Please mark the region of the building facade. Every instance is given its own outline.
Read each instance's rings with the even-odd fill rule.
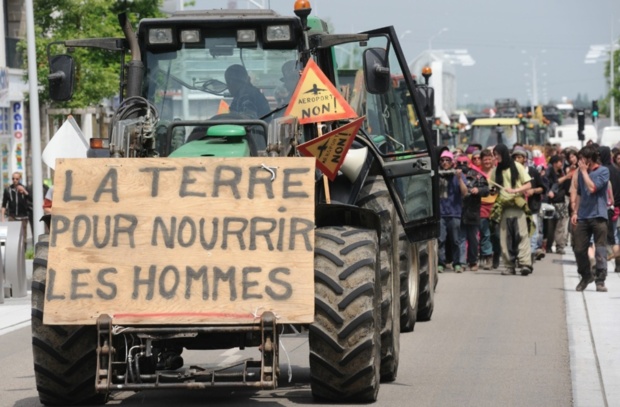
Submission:
[[[3,0],[0,10],[0,158],[0,186],[3,190],[11,181],[11,174],[16,171],[22,172],[24,183],[27,183],[26,161],[29,156],[26,141],[26,127],[24,102],[27,85],[24,80],[25,71],[22,69],[23,61],[17,47],[19,41],[26,38],[26,13],[24,0]]]

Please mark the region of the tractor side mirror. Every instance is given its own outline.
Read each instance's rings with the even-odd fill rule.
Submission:
[[[435,117],[434,92],[434,88],[429,86],[425,84],[416,85],[416,91],[420,105],[424,114],[427,118],[432,119]]]
[[[388,59],[386,50],[382,48],[371,48],[364,51],[363,56],[365,83],[367,91],[372,94],[384,94],[389,90],[390,84],[390,72]]]
[[[49,60],[50,66],[50,73],[48,76],[50,98],[55,101],[66,101],[70,100],[73,94],[75,71],[75,64],[73,59],[71,56],[64,54],[51,56]]]
[[[417,99],[426,118],[430,120],[434,120],[435,115],[434,92],[434,88],[429,85],[429,80],[432,75],[432,70],[429,66],[425,66],[422,70],[422,75],[424,78],[424,84],[416,84],[416,88],[415,90]]]

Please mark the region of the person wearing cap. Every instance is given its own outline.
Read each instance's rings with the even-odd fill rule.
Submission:
[[[489,195],[489,187],[485,176],[480,171],[470,167],[469,160],[466,156],[457,157],[457,168],[462,168],[464,174],[466,178],[467,193],[463,198],[463,210],[461,220],[460,247],[461,253],[461,264],[467,264],[470,270],[477,271],[479,266],[479,238],[481,218],[480,216],[481,202],[481,197]]]
[[[463,205],[463,197],[468,193],[465,181],[465,177],[460,169],[454,168],[454,155],[445,148],[440,155],[439,184],[440,208],[439,264],[438,271],[442,273],[446,265],[446,242],[449,240],[451,244],[451,258],[453,265],[454,271],[458,273],[462,272],[462,267],[460,261],[460,250],[459,245],[461,220]]]
[[[479,144],[474,144],[476,143],[472,144],[469,144],[466,149],[465,152],[470,158],[472,157],[474,152],[476,151],[480,151],[482,148],[483,147]]]
[[[533,271],[529,237],[533,229],[530,225],[531,215],[524,196],[525,192],[531,188],[531,179],[527,171],[522,165],[512,159],[507,146],[500,143],[494,147],[494,155],[499,163],[493,171],[490,178],[500,189],[490,217],[491,221],[499,223],[500,234],[500,245],[506,270],[501,275],[514,275],[518,267],[521,275],[526,276]]]
[[[542,245],[542,221],[538,216],[542,202],[542,198],[545,192],[545,186],[539,172],[535,167],[528,165],[529,153],[524,147],[517,147],[513,149],[512,156],[514,160],[522,165],[527,169],[532,181],[532,188],[526,191],[526,195],[529,208],[532,214],[532,220],[535,224],[536,232],[530,239],[530,246],[532,258],[532,263],[536,260],[540,260],[545,256],[545,252],[541,249]]]

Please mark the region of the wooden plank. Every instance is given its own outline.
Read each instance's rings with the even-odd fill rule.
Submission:
[[[273,311],[282,323],[310,323],[314,314],[313,264],[314,252],[314,158],[206,158],[80,159],[59,159],[56,164],[54,205],[51,229],[44,320],[46,324],[94,324],[98,316],[105,313],[111,315],[115,324],[252,324],[263,311]],[[264,166],[272,168],[276,177],[271,181],[271,174]]]

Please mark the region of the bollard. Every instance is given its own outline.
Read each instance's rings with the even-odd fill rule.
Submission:
[[[22,229],[21,222],[0,222],[0,229],[6,227],[6,232],[4,236],[0,235],[0,239],[4,239],[4,287],[5,297],[7,288],[10,290],[10,296],[15,297],[25,297],[27,294],[27,283],[25,265],[25,257],[23,241],[26,237],[22,235]]]

